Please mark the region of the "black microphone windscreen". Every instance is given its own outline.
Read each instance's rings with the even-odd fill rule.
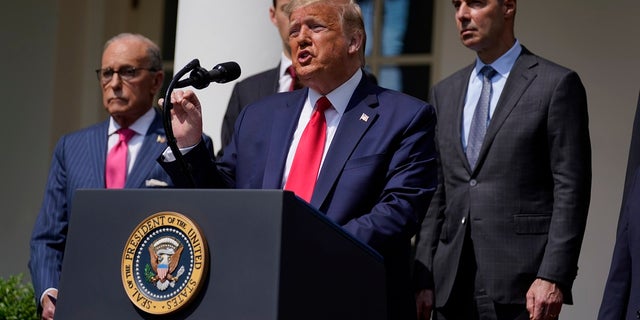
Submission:
[[[223,83],[235,80],[239,77],[241,73],[241,69],[238,63],[232,61],[228,62],[221,63],[214,69],[218,69],[223,75],[222,79],[220,79],[219,83]]]

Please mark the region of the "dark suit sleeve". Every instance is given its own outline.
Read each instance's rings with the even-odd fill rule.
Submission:
[[[384,186],[378,200],[369,213],[363,215],[346,223],[343,227],[358,238],[381,252],[385,252],[385,246],[409,239],[417,232],[419,222],[423,219],[428,204],[435,190],[437,181],[436,172],[436,156],[434,138],[436,119],[432,106],[424,105],[414,116],[408,126],[404,129],[395,149],[389,151],[390,159]],[[372,179],[371,184],[378,183]],[[368,189],[364,185],[361,189]]]
[[[67,203],[67,171],[64,165],[64,150],[65,138],[63,137],[56,146],[49,172],[42,205],[33,230],[30,243],[30,254],[29,267],[34,288],[37,302],[44,291],[49,288],[57,288],[62,265],[62,259],[65,246],[68,222],[69,217],[68,212],[69,203]]]
[[[420,229],[416,238],[416,252],[414,270],[414,274],[416,290],[427,289],[434,289],[433,270],[433,259],[444,219],[444,210],[446,203],[446,196],[442,171],[442,165],[440,161],[440,156],[437,159],[437,170],[438,184],[437,189],[430,203],[425,217],[421,224]],[[435,94],[435,89],[432,89],[430,95],[430,102],[435,108],[437,101]],[[437,124],[436,126],[435,135],[438,135]],[[436,148],[437,154],[440,153]]]
[[[234,126],[237,118],[239,114],[243,107],[240,101],[239,90],[239,85],[236,83],[234,86],[223,120],[221,132],[221,148],[219,154],[220,157],[224,148],[230,143],[234,130]]]
[[[585,90],[577,74],[571,71],[565,73],[557,83],[550,97],[547,120],[547,138],[550,166],[553,178],[553,209],[547,243],[537,277],[558,283],[565,294],[565,302],[572,303],[570,290],[577,273],[577,265],[587,219],[591,186],[591,150],[588,126],[588,114]]]
[[[631,235],[630,224],[631,219],[637,219],[640,212],[634,211],[627,202],[621,212],[611,264],[598,316],[598,320],[612,319],[610,320],[624,319],[626,315],[631,290],[633,266],[632,256],[629,239]],[[629,176],[630,187],[628,196],[634,199],[640,199],[640,170],[636,170],[635,180]]]
[[[608,277],[606,284],[598,317],[599,320],[613,319],[623,319],[627,310],[632,281],[632,274],[633,270],[632,255],[630,247],[630,227],[631,215],[637,219],[640,212],[635,212],[631,209],[629,201],[640,199],[640,98],[639,95],[633,128],[631,143],[629,150],[627,169],[621,209],[615,245]]]
[[[208,136],[204,135],[202,141],[183,156],[188,172],[184,172],[181,166],[177,160],[168,162],[164,160],[164,156],[160,156],[157,161],[160,165],[170,177],[176,188],[230,188],[229,184],[225,182],[218,170],[214,159],[213,144],[211,140]],[[195,186],[191,185],[191,181],[195,182]]]
[[[631,141],[629,151],[627,169],[625,179],[625,184],[622,203],[624,204],[627,198],[627,192],[632,179],[632,175],[634,174],[635,170],[640,164],[640,94],[639,94],[636,112],[635,115],[635,119],[633,123],[633,128]]]

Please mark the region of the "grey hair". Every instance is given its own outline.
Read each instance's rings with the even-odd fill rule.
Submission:
[[[128,38],[139,40],[147,45],[147,56],[150,63],[150,68],[158,71],[163,70],[163,63],[162,58],[161,51],[158,45],[146,37],[140,34],[128,33],[121,33],[111,38],[105,43],[103,51],[105,51],[110,45],[116,41]]]

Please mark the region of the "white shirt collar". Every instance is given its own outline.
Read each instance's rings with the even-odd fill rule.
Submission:
[[[326,95],[326,96],[331,103],[333,107],[340,115],[344,114],[347,106],[355,90],[363,77],[362,70],[358,69],[352,76],[351,78],[341,85]],[[309,89],[308,100],[313,107],[317,101],[322,95],[313,89]]]
[[[284,52],[281,52],[280,65],[279,76],[282,76],[292,64],[292,60],[285,56]]]
[[[133,130],[137,134],[141,135],[145,135],[152,123],[155,117],[155,111],[152,106],[147,112],[133,123],[129,128]],[[113,117],[110,117],[108,132],[109,136],[115,133],[119,128],[120,130],[120,125],[115,121]]]

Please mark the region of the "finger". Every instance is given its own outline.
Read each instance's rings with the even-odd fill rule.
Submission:
[[[418,316],[418,320],[428,320],[430,319],[428,314],[422,307],[419,311]]]
[[[182,90],[173,90],[171,94],[171,103],[174,104],[180,104],[180,102],[183,98],[184,94]]]
[[[550,306],[547,308],[546,319],[554,320],[554,319],[558,318],[559,314],[561,310],[561,304],[558,308],[558,306]]]
[[[528,308],[530,316],[529,318],[532,320],[540,320],[545,319],[542,317],[546,315],[544,306],[536,300],[532,305],[531,309]]]
[[[186,110],[192,110],[196,109],[196,107],[195,103],[197,100],[194,95],[192,91],[188,91],[184,92],[181,92],[178,96],[178,103]]]
[[[526,298],[526,308],[530,315],[531,315],[530,318],[533,318],[531,317],[534,313],[535,305],[535,299],[533,294],[527,293]]]
[[[190,90],[186,90],[184,94],[184,99],[189,100],[194,106],[198,106],[200,105],[199,100],[197,96],[194,91]]]
[[[46,303],[43,307],[42,315],[42,319],[53,319],[55,308],[51,303]]]
[[[559,316],[555,313],[553,313],[549,312],[545,317],[544,319],[553,320],[557,319],[558,317]]]

